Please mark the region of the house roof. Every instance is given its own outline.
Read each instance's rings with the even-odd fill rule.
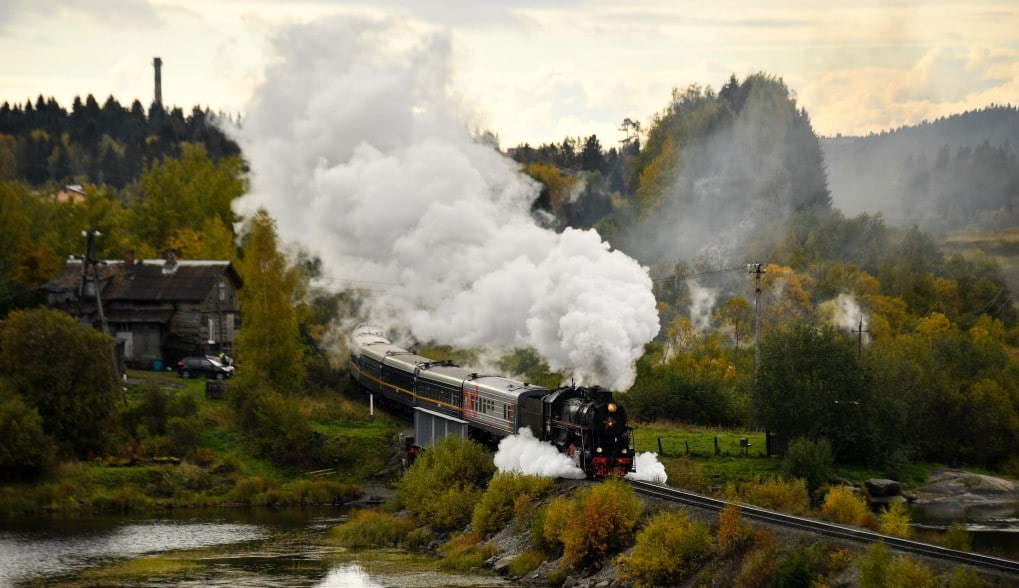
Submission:
[[[122,260],[106,261],[100,266],[99,277],[104,284],[101,291],[104,301],[142,301],[146,302],[175,301],[202,301],[222,278],[232,280],[239,287],[242,281],[229,261],[200,261],[178,260],[171,271],[166,271],[167,263],[163,260],[150,260],[136,261],[129,266]],[[60,292],[77,289],[81,281],[81,260],[71,260],[66,263],[61,274],[39,288],[44,292]]]

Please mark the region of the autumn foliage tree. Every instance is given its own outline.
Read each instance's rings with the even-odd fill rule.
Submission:
[[[275,223],[266,210],[260,209],[251,220],[245,237],[240,271],[244,284],[239,296],[244,322],[235,342],[235,352],[240,368],[238,375],[255,379],[276,391],[290,393],[301,391],[304,383],[305,371],[298,319],[297,305],[302,304],[303,283],[300,269],[288,263],[281,249]]]

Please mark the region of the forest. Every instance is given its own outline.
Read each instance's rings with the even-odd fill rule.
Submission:
[[[665,107],[643,124],[625,119],[626,141],[607,150],[596,136],[506,150],[542,188],[532,208],[536,221],[556,230],[593,227],[614,247],[650,267],[662,328],[639,362],[637,381],[623,398],[637,419],[766,429],[787,441],[827,440],[840,463],[871,464],[894,476],[914,460],[987,467],[1019,475],[1019,460],[1010,452],[1019,442],[1019,331],[1016,312],[1001,266],[983,253],[947,255],[922,227],[892,225],[878,212],[847,216],[833,204],[825,151],[805,112],[781,78],[763,73],[728,80],[719,90],[697,85],[674,90]],[[255,371],[231,402],[267,455],[311,467],[329,452],[298,437],[301,415],[287,410],[285,397],[338,378],[344,368],[341,354],[329,355],[328,324],[357,315],[359,299],[370,292],[323,292],[311,286],[319,266],[312,256],[283,257],[270,217],[237,218],[230,203],[247,191],[247,169],[240,149],[216,127],[218,117],[207,112],[121,107],[111,96],[102,107],[90,96],[69,111],[40,96],[34,105],[0,107],[0,316],[4,316],[2,350],[9,350],[41,318],[23,314],[40,305],[34,289],[55,275],[69,255],[81,255],[83,228],[99,229],[99,258],[120,258],[129,247],[142,259],[173,247],[186,259],[229,259],[239,266],[247,292],[286,293],[267,306],[255,295],[242,298],[246,337],[274,332],[273,350],[297,361],[295,370]],[[62,430],[39,380],[23,377],[16,362],[0,361],[0,416],[41,414],[37,434],[52,437]],[[962,198],[950,189],[931,196],[947,210],[998,206],[1001,193],[1019,196],[1017,187],[973,184]],[[502,362],[532,382],[556,380],[532,350],[514,350]],[[1016,160],[1008,146],[990,145],[967,151],[969,166]],[[255,354],[269,346],[238,343],[241,365],[287,365]],[[102,451],[99,444],[67,444],[62,451]],[[959,158],[953,147],[944,147],[946,170]],[[916,160],[898,171],[922,178]],[[80,185],[81,197],[66,197],[66,185]]]

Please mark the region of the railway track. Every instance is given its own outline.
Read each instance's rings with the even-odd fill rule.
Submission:
[[[826,537],[868,544],[881,540],[889,547],[905,553],[971,566],[978,569],[996,572],[1019,578],[1019,561],[986,555],[950,549],[926,543],[888,536],[875,532],[797,516],[780,513],[740,503],[741,515],[747,519],[806,531]],[[726,501],[648,482],[631,481],[633,488],[639,494],[717,512],[730,504]]]

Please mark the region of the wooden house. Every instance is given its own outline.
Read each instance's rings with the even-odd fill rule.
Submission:
[[[133,367],[158,369],[174,366],[182,356],[231,353],[233,342],[242,322],[237,293],[243,282],[229,261],[208,260],[202,261],[179,260],[171,250],[160,260],[135,260],[130,252],[124,259],[99,262],[97,276],[90,265],[84,273],[81,260],[69,260],[60,275],[39,288],[49,307],[63,309],[85,323],[104,330],[118,341],[126,364]]]

